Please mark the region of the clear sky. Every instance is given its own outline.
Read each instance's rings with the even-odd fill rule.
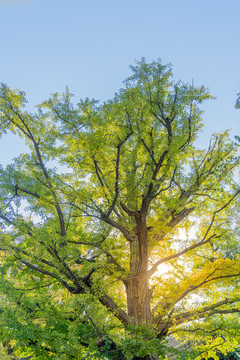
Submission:
[[[144,56],[149,61],[159,58],[165,63],[172,62],[176,81],[179,79],[190,82],[194,79],[194,85],[206,85],[218,100],[208,103],[205,107],[205,128],[200,140],[202,146],[207,146],[210,133],[231,128],[231,135],[240,134],[240,111],[233,109],[237,94],[240,90],[240,0],[205,0],[199,1],[187,0],[47,0],[0,0],[0,81],[5,82],[13,88],[19,88],[27,93],[30,108],[44,100],[53,92],[63,92],[66,84],[74,94],[76,99],[88,97],[103,101],[112,97],[122,86],[122,81],[130,74],[129,65]],[[22,143],[15,138],[10,136],[0,139],[0,163],[7,164],[13,156],[24,150]]]

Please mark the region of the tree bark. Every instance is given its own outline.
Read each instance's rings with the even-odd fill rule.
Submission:
[[[149,291],[147,279],[138,275],[128,278],[126,287],[127,297],[128,314],[132,320],[132,323],[135,325],[143,323],[147,323],[151,320],[150,305],[150,291]]]
[[[150,303],[151,299],[151,295],[148,284],[148,241],[146,219],[146,214],[139,211],[136,215],[136,236],[130,244],[130,275],[125,282],[127,298],[128,314],[131,318],[134,325],[145,323],[149,323],[151,319]]]

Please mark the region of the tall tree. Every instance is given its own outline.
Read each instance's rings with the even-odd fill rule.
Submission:
[[[125,86],[113,99],[99,106],[95,100],[86,99],[73,106],[68,88],[63,95],[55,94],[38,106],[35,115],[25,111],[25,94],[17,90],[13,91],[2,83],[0,95],[0,117],[2,134],[10,131],[24,139],[30,151],[17,157],[12,164],[1,170],[0,186],[1,196],[1,317],[1,338],[7,340],[15,354],[40,359],[157,359],[163,357],[167,346],[166,339],[172,334],[183,339],[197,340],[194,357],[216,356],[216,350],[224,352],[235,348],[239,342],[239,282],[240,276],[238,211],[240,190],[235,170],[239,161],[234,143],[228,138],[227,132],[213,135],[207,150],[195,148],[194,143],[202,126],[200,104],[211,97],[206,88],[173,81],[171,65],[164,65],[159,61],[147,64],[144,59],[132,67],[133,75],[125,81]]]

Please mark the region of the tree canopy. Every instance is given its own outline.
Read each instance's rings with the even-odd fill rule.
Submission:
[[[13,163],[0,170],[0,237],[1,261],[0,340],[16,357],[30,356],[34,359],[102,359],[139,360],[162,359],[175,351],[168,346],[168,338],[195,341],[194,359],[216,357],[216,350],[225,353],[236,348],[240,342],[239,319],[240,306],[239,289],[240,270],[239,247],[239,201],[240,189],[236,171],[239,161],[236,146],[230,139],[227,131],[213,135],[206,150],[201,150],[194,145],[202,126],[201,102],[212,98],[206,88],[173,80],[172,67],[156,61],[149,64],[143,59],[132,66],[132,76],[125,81],[125,86],[110,100],[103,104],[87,99],[74,105],[69,89],[62,95],[54,94],[46,101],[37,106],[34,114],[26,111],[26,98],[24,92],[10,89],[5,83],[0,86],[0,127],[2,135],[9,131],[24,139],[30,151],[14,159]]]

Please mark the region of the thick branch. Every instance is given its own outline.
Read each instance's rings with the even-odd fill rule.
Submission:
[[[12,250],[16,252],[24,254],[24,255],[28,256],[28,257],[40,262],[53,268],[58,269],[57,266],[56,266],[51,262],[40,257],[37,257],[32,254],[30,254],[24,250],[20,249],[15,246],[11,246],[10,244],[11,251]]]
[[[199,318],[199,316],[201,316],[205,314],[205,316],[207,316],[209,312],[216,311],[216,309],[222,306],[234,303],[238,301],[235,299],[227,299],[227,298],[223,300],[218,302],[218,303],[207,306],[205,306],[199,309],[197,309],[193,311],[187,311],[187,312],[176,315],[171,319],[172,323],[178,325],[186,321],[191,321]]]
[[[24,189],[20,187],[17,185],[15,187],[16,191],[18,190],[22,192],[33,196],[39,199],[41,198],[40,195],[39,196],[36,192],[34,193],[26,189]]]
[[[127,135],[124,140],[121,141],[117,146],[117,154],[115,172],[115,183],[114,187],[115,191],[114,197],[112,203],[106,213],[105,212],[106,217],[109,217],[111,214],[114,208],[118,198],[119,192],[119,170],[120,162],[121,148],[126,142],[133,133],[132,129]]]
[[[111,311],[115,316],[117,318],[124,324],[127,325],[131,323],[131,319],[123,310],[119,308],[111,298],[106,294],[103,295],[99,297],[99,301]]]
[[[2,220],[10,225],[11,225],[15,226],[16,224],[11,220],[4,215],[2,214],[0,214],[0,219],[2,219]]]
[[[212,278],[210,278],[215,272],[218,269],[216,269],[211,273],[213,274],[208,275],[206,279],[205,279],[200,283],[199,284],[194,286],[190,286],[187,290],[183,292],[183,294],[178,297],[174,303],[174,305],[175,305],[190,293],[198,289],[202,286],[206,284],[207,283],[216,281],[220,279],[237,277],[240,276],[240,273],[225,275],[220,275],[216,277]]]
[[[170,326],[177,325],[181,325],[182,323],[194,321],[195,320],[207,318],[214,315],[223,315],[227,314],[240,313],[240,308],[238,309],[236,309],[214,310],[200,314],[196,316],[192,315],[194,316],[188,318],[177,321],[173,324]]]
[[[117,229],[124,235],[125,239],[129,241],[133,241],[133,236],[135,235],[133,235],[126,230],[128,229],[126,229],[121,225],[115,221],[111,219],[104,216],[100,218],[102,220],[110,225],[111,225]]]
[[[162,154],[161,154],[157,163],[156,164],[152,174],[152,178],[150,183],[148,187],[147,193],[143,197],[141,208],[141,212],[145,214],[148,210],[150,204],[154,197],[153,194],[154,196],[153,191],[154,193],[155,189],[153,182],[155,181],[161,167],[168,153],[168,150],[164,150]]]
[[[52,184],[51,184],[49,175],[46,169],[42,159],[42,156],[39,149],[39,142],[36,141],[33,134],[25,121],[23,117],[19,112],[14,109],[12,105],[10,105],[10,108],[14,114],[14,115],[18,117],[23,126],[24,127],[22,127],[15,122],[13,118],[6,114],[13,125],[17,126],[20,131],[31,140],[33,144],[38,158],[39,164],[47,181],[52,194],[55,201],[55,207],[57,211],[60,224],[61,232],[62,237],[63,236],[67,234],[66,233],[63,214],[59,205],[55,191],[53,189]]]
[[[173,215],[175,216],[165,225],[170,229],[167,231],[163,231],[158,234],[154,234],[153,239],[155,240],[153,241],[158,241],[158,242],[164,239],[164,238],[170,231],[172,229],[176,226],[185,218],[196,208],[193,207],[189,208],[185,208],[185,207],[178,213]]]
[[[176,253],[168,256],[162,259],[157,261],[148,272],[149,277],[150,277],[156,272],[159,265],[166,262],[174,259],[179,257],[192,250],[200,246],[204,245],[209,242],[214,238],[220,237],[214,234],[208,238],[207,239],[203,238],[203,240],[184,249],[183,250]]]

